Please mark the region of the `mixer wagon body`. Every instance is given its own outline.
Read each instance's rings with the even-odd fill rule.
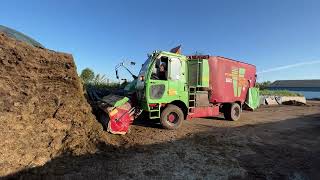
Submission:
[[[211,56],[208,58],[209,70],[209,93],[210,91],[209,100],[212,103],[227,103],[238,102],[242,105],[246,99],[247,93],[249,88],[255,87],[256,77],[256,69],[254,65],[249,64],[242,62],[233,60],[228,58],[217,56]]]

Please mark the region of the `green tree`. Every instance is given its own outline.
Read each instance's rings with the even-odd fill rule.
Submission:
[[[92,82],[94,80],[95,76],[94,72],[90,68],[87,68],[83,69],[80,75],[80,77],[86,84]]]
[[[261,90],[267,89],[268,87],[272,82],[270,81],[263,81],[265,82],[258,83],[257,81],[256,86],[257,87]]]
[[[95,86],[96,85],[107,84],[108,82],[107,83],[108,80],[105,75],[102,75],[98,73],[93,79],[92,82]]]

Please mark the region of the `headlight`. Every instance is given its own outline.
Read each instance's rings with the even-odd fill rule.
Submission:
[[[142,74],[139,78],[140,81],[144,81],[144,79],[145,79],[143,75]]]

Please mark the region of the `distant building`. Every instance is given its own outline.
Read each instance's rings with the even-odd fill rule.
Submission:
[[[320,79],[318,80],[278,80],[269,85],[268,89],[276,89],[283,90],[283,89],[295,91],[320,91]]]
[[[309,99],[312,98],[320,98],[320,79],[316,79],[318,80],[278,80],[274,82],[268,86],[268,89],[273,90],[286,90],[298,92],[302,94],[304,94],[305,97]]]

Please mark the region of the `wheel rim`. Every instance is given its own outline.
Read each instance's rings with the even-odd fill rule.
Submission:
[[[171,123],[176,123],[178,121],[179,117],[177,113],[173,112],[172,112],[170,113],[169,113],[167,117],[167,121],[169,121]]]
[[[240,114],[240,109],[238,108],[233,108],[232,113],[233,117],[238,118]]]

